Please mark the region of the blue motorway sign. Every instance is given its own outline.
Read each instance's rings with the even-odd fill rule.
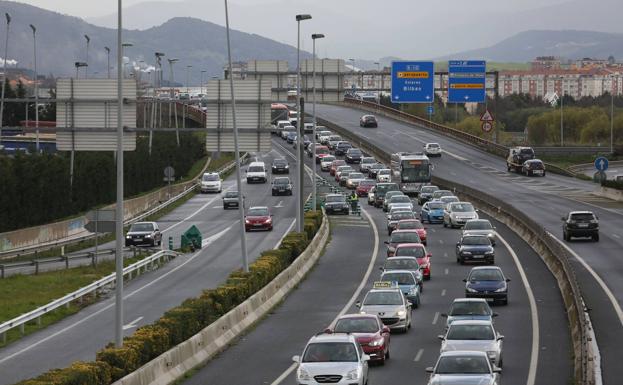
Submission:
[[[448,66],[448,101],[451,103],[464,103],[469,102],[484,103],[486,95],[486,61],[470,61],[450,60]]]
[[[595,159],[594,165],[596,169],[597,170],[602,172],[607,170],[609,166],[609,163],[607,158],[603,157],[599,157]]]
[[[434,64],[430,61],[393,61],[392,66],[391,99],[393,103],[431,103],[434,99]]]

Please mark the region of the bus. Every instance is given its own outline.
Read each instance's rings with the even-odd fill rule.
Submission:
[[[272,103],[271,106],[271,123],[274,124],[281,120],[289,120],[289,116],[288,115],[289,111],[288,107],[284,104],[278,103]]]
[[[431,173],[433,166],[426,154],[420,153],[399,152],[391,155],[391,162],[392,180],[399,185],[401,191],[408,195],[416,195],[421,185],[430,183],[431,179]]]

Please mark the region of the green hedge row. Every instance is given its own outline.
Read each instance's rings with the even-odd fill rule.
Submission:
[[[259,258],[249,266],[249,273],[239,270],[231,273],[226,282],[215,289],[205,290],[199,297],[187,299],[180,305],[168,311],[158,320],[152,324],[141,327],[131,336],[124,338],[123,348],[117,348],[110,344],[96,354],[96,362],[77,362],[66,368],[52,370],[34,379],[22,381],[17,385],[107,385],[127,375],[178,344],[188,339],[234,308],[270,282],[294,261],[309,244],[322,224],[322,211],[305,213],[305,229],[303,233],[291,232],[285,236],[279,248],[262,252]]]
[[[603,180],[601,183],[602,186],[605,187],[621,190],[623,190],[623,182],[620,182],[612,180]]]

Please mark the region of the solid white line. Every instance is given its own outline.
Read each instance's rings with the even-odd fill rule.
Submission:
[[[439,312],[435,312],[434,319],[433,317],[432,324],[434,325],[436,324],[440,315],[440,313]]]
[[[441,296],[445,296],[446,294],[446,289],[443,289],[441,292]]]
[[[126,325],[123,326],[123,330],[132,329],[130,328],[135,328],[139,325],[136,324],[145,317],[142,316],[140,317],[139,317],[134,320]]]
[[[334,324],[336,320],[347,312],[354,303],[361,293],[367,282],[373,270],[378,255],[379,237],[378,228],[370,215],[362,206],[361,212],[365,215],[372,226],[374,234],[374,249],[367,269],[362,280],[350,299],[330,324]],[[284,381],[297,367],[298,363],[293,363],[278,377],[269,385],[277,385]]]
[[[587,262],[568,246],[562,241],[557,238],[551,233],[547,232],[549,236],[556,240],[583,265],[584,268],[590,273],[600,286],[607,296],[611,303],[618,317],[621,324],[623,325],[623,311],[617,300],[612,292],[603,280],[590,266]]]
[[[511,255],[520,275],[530,303],[532,328],[532,345],[529,370],[526,385],[534,385],[537,371],[539,351],[539,329],[538,312],[534,295],[526,274],[517,255],[508,242],[498,233],[498,240],[502,242]]]
[[[444,274],[447,275],[449,274],[449,269],[447,268],[444,269]]]
[[[419,349],[414,359],[414,362],[418,362],[421,358],[423,354],[424,350],[425,349]]]
[[[293,219],[291,223],[285,232],[276,244],[275,243],[274,249],[276,249],[278,248],[285,237],[292,229],[294,226],[296,222],[296,218],[294,219]]]
[[[616,234],[612,234],[612,236],[618,239],[620,239],[620,236]]]

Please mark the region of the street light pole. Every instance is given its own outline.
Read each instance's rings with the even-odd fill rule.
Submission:
[[[564,124],[563,116],[564,96],[564,90],[563,88],[561,92],[562,96],[561,99],[560,118],[560,131],[561,147],[564,147],[564,128],[563,130]]]
[[[176,58],[168,59],[170,71],[169,88],[170,86],[170,99],[171,99],[174,111],[174,116],[176,132],[176,141],[178,148],[180,145],[180,140],[178,128],[177,107],[177,102],[174,101],[175,96],[175,92],[173,84],[174,80],[174,76],[173,65],[176,62],[180,60]],[[169,105],[171,105],[171,101],[170,103]]]
[[[377,65],[377,70],[379,74],[379,79],[378,86],[377,97],[378,105],[382,104],[381,103],[381,90],[382,76],[380,66],[380,62],[373,63]]]
[[[6,21],[7,21],[6,28],[6,35],[4,55],[3,72],[3,76],[0,106],[0,149],[3,149],[2,142],[2,132],[3,120],[4,106],[5,90],[8,77],[7,74],[8,49],[9,34],[10,28],[11,17],[9,13],[5,13]]]
[[[204,70],[201,70],[200,73],[200,94],[203,95],[203,84],[204,74],[208,71]]]
[[[352,84],[351,85],[351,89],[355,88],[356,89],[355,72],[355,60],[356,59],[352,58],[347,59],[351,62],[351,80]],[[354,85],[355,87],[353,87]]]
[[[317,173],[316,164],[316,128],[317,124],[316,115],[316,50],[316,39],[320,39],[326,36],[323,34],[312,34],[313,48],[313,103],[312,107],[313,121],[312,146],[313,152],[312,166],[313,170],[312,197],[312,210],[316,212],[317,202],[316,173]]]
[[[106,46],[106,47],[103,48],[106,50],[107,54],[107,78],[110,79],[110,48]]]
[[[297,190],[297,196],[296,225],[297,232],[303,232],[304,227],[303,222],[303,188],[304,184],[303,175],[304,164],[302,152],[302,136],[304,132],[303,124],[303,120],[301,112],[301,79],[300,56],[300,22],[304,20],[308,20],[312,18],[310,14],[300,14],[295,17],[297,24],[297,171],[298,177]]]
[[[226,31],[227,39],[228,62],[229,70],[229,80],[231,97],[232,117],[234,136],[236,171],[238,195],[239,218],[240,226],[240,235],[242,259],[242,265],[245,272],[249,272],[246,238],[244,211],[245,211],[242,187],[241,174],[241,168],[239,150],[239,146],[238,131],[236,121],[236,110],[233,75],[233,69],[231,51],[230,34],[228,8],[228,4],[227,0],[224,0],[225,4]]]
[[[187,65],[186,78],[186,83],[187,93],[190,100],[189,83],[189,78],[190,70],[192,67],[192,65]]]
[[[615,76],[611,75],[611,107],[610,128],[610,154],[614,154],[613,144],[614,118],[614,94],[615,90],[614,81],[614,77]],[[618,85],[618,80],[617,82],[617,87]]]
[[[85,34],[84,36],[86,40],[86,61],[87,65],[85,68],[85,78],[88,78],[88,72],[89,54],[90,38],[89,36]]]
[[[37,54],[36,37],[36,27],[32,24],[30,24],[30,28],[31,28],[33,32],[34,50],[34,66],[35,88],[35,118],[36,140],[36,149],[38,153],[40,149],[39,130],[39,122],[38,99],[39,94],[38,89],[38,82],[37,61],[37,57],[36,52]]]

